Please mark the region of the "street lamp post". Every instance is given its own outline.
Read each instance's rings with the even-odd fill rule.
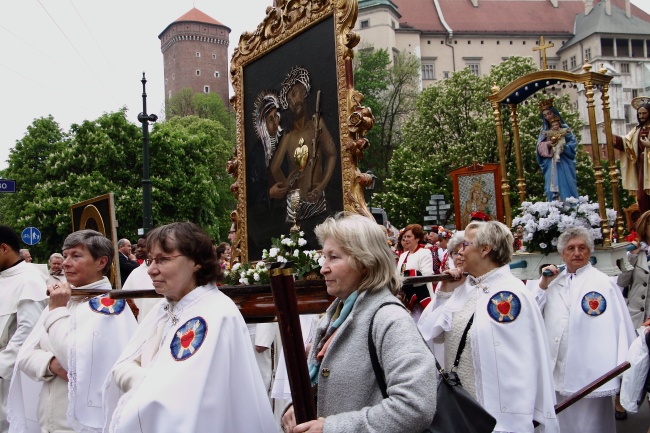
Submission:
[[[142,180],[143,198],[143,234],[147,234],[152,227],[152,216],[151,193],[151,182],[149,176],[149,122],[156,122],[158,118],[155,114],[147,114],[146,99],[146,82],[147,82],[144,71],[141,79],[143,90],[142,96],[143,102],[143,111],[138,114],[138,120],[142,123],[143,139],[143,176]]]

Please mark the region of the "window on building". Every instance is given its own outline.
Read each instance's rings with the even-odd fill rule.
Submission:
[[[568,62],[569,61],[565,60],[563,61],[562,62],[562,70],[567,71],[568,71]]]
[[[622,62],[621,64],[620,62],[620,70],[621,74],[630,74],[630,64],[626,62]]]
[[[590,61],[591,59],[591,50],[592,49],[588,48],[584,50],[584,56],[585,60]]]
[[[557,64],[555,63],[550,63],[546,66],[548,66],[548,69],[553,70],[557,70]]]
[[[196,71],[196,75],[199,76],[201,75],[200,70],[197,69]]]
[[[617,37],[616,42],[616,57],[628,57],[630,56],[629,49],[629,40],[627,39],[618,39]]]
[[[200,52],[196,52],[196,57],[198,58],[202,57],[201,56]]]
[[[205,87],[204,85],[204,93],[208,94],[210,91],[210,87],[206,85]]]
[[[429,40],[427,40],[427,44],[430,45],[431,43],[431,41]]]
[[[635,98],[639,96],[639,90],[637,89],[632,89],[632,98]]]
[[[571,69],[575,69],[577,65],[576,57],[575,55],[570,57],[570,67]]]
[[[369,28],[369,20],[362,20],[360,23],[361,30],[362,29]]]
[[[216,59],[216,57],[217,57],[215,53],[212,54],[212,59]]]
[[[471,40],[468,40],[468,45],[471,44]]]
[[[467,66],[472,74],[477,75],[475,76],[480,76],[480,64],[476,63],[468,63]]]
[[[219,78],[219,74],[220,75],[218,71],[215,71],[214,73],[214,77],[217,78]]]
[[[434,64],[429,63],[429,64],[421,64],[422,79],[425,80],[434,80],[435,78],[435,73]]]
[[[631,39],[631,48],[632,50],[631,57],[636,58],[643,58],[644,56],[644,41],[642,40],[633,39],[632,41]]]
[[[395,21],[391,21],[391,25],[392,29],[396,29],[396,23]]]
[[[443,77],[444,79],[448,79],[450,75],[450,72],[448,71],[443,71]]]
[[[607,57],[613,57],[614,55],[614,46],[613,39],[609,38],[601,38],[600,42],[601,46],[601,52],[602,56]]]

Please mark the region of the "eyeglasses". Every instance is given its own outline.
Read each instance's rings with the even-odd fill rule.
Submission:
[[[465,249],[466,247],[470,245],[474,245],[474,242],[463,241],[461,244],[462,245],[461,250],[461,251]]]
[[[161,266],[162,266],[168,263],[173,258],[182,256],[182,254],[178,254],[180,255],[166,256],[161,256],[154,258],[149,258],[145,259],[145,262],[147,266],[151,266],[151,265],[154,261],[156,265]]]

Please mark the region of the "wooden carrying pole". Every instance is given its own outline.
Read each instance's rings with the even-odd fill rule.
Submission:
[[[562,402],[555,405],[555,413],[558,414],[589,394],[593,391],[616,377],[621,374],[626,370],[630,368],[630,363],[626,361],[616,367],[574,393]],[[534,426],[536,427],[540,424],[536,421],[533,422]]]
[[[252,323],[274,321],[276,316],[275,304],[270,284],[262,284],[258,285],[222,286],[217,287],[235,302],[246,321]],[[298,314],[319,314],[324,312],[334,299],[327,294],[324,280],[297,280],[294,285],[298,303]],[[163,298],[153,289],[146,290],[113,290],[108,292],[110,297],[116,299]],[[403,284],[408,285],[444,281],[454,279],[449,274],[422,276],[405,278]],[[91,296],[95,296],[102,293],[96,293]]]
[[[271,284],[283,347],[296,420],[298,424],[316,419],[316,409],[310,381],[304,344],[300,324],[297,298],[294,283],[294,278],[290,262],[276,263],[270,265],[270,276]]]

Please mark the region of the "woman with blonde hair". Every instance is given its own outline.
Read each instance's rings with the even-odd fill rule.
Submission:
[[[324,261],[321,271],[325,279],[328,293],[337,298],[329,308],[317,327],[313,344],[308,357],[310,377],[313,386],[317,385],[318,419],[297,425],[292,407],[283,415],[284,432],[378,432],[420,433],[432,422],[436,406],[436,379],[434,358],[424,343],[408,313],[395,296],[401,283],[382,229],[373,220],[359,215],[337,214],[316,227],[315,232],[323,248]],[[381,387],[370,359],[369,338],[374,343],[375,351],[385,379],[385,387]]]

